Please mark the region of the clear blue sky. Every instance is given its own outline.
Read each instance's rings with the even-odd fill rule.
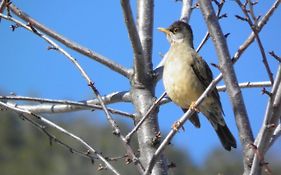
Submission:
[[[83,100],[93,98],[93,94],[85,81],[72,63],[62,55],[54,51],[47,51],[48,44],[33,34],[23,29],[17,29],[14,33],[9,29],[10,23],[2,19],[0,26],[0,37],[1,45],[0,49],[1,67],[0,89],[6,95],[10,92],[25,96],[32,94],[32,96],[57,99]],[[42,23],[66,37],[91,49],[127,67],[132,67],[132,51],[125,26],[119,1],[93,1],[87,0],[76,3],[68,1],[58,1],[52,0],[45,2],[34,0],[27,1],[13,1],[14,4]],[[201,129],[196,129],[189,123],[185,125],[186,132],[180,132],[172,141],[191,155],[193,159],[200,163],[212,148],[218,147],[222,148],[215,133],[205,118],[201,117],[202,124]],[[169,46],[163,34],[157,31],[157,27],[166,27],[179,18],[182,3],[171,0],[162,1],[155,0],[155,6],[153,59],[154,67],[161,61],[160,53],[165,53]],[[129,82],[124,78],[116,73],[84,56],[67,49],[81,64],[91,77],[102,94],[118,91],[129,90]],[[224,33],[231,33],[228,40],[230,52],[232,56],[248,36],[250,32],[248,24],[237,20],[234,15],[242,13],[234,1],[227,1],[222,13],[227,13],[228,18],[221,20]],[[239,82],[252,81],[263,81],[268,80],[257,44],[254,43],[235,66]],[[254,133],[256,135],[263,119],[266,104],[268,99],[266,95],[261,95],[261,89],[244,89],[243,93]],[[280,21],[281,10],[279,8],[260,35],[266,52],[273,50],[281,56],[280,43],[281,36],[280,31],[281,26]],[[160,126],[162,133],[168,132],[175,121],[182,115],[182,111],[172,103],[162,106],[159,115]],[[206,27],[199,10],[195,10],[192,15],[190,23],[193,27],[195,48],[206,33]],[[238,135],[230,102],[226,93],[220,93],[227,122],[239,143]],[[208,63],[218,63],[212,42],[208,41],[200,53]],[[256,15],[264,15],[274,1],[268,0],[260,2],[256,9]],[[130,112],[134,111],[131,105],[115,105],[111,106]],[[267,54],[273,73],[277,70],[277,62]],[[157,97],[164,91],[161,80],[157,86]],[[215,68],[211,67],[215,77],[219,73]],[[279,140],[274,149],[281,153],[277,148],[281,144]],[[100,117],[94,120],[105,121],[100,112]],[[134,1],[131,8],[136,9]]]

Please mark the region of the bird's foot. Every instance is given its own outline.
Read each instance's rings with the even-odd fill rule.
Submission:
[[[176,131],[178,131],[180,129],[180,125],[181,125],[180,121],[176,121],[172,126],[172,129]],[[183,126],[181,127],[184,132],[185,130],[185,128]]]
[[[195,101],[191,102],[191,103],[189,107],[189,109],[193,110],[197,112],[200,112],[196,106],[196,104],[195,106],[196,101]]]

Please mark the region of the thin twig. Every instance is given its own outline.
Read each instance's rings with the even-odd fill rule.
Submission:
[[[5,108],[10,110],[11,111],[24,115],[31,116],[29,117],[34,117],[34,119],[38,119],[39,120],[48,126],[57,130],[67,135],[75,140],[76,140],[84,146],[91,152],[89,153],[95,154],[100,160],[104,162],[108,169],[110,169],[114,174],[118,175],[120,174],[108,161],[85,141],[79,137],[68,131],[56,124],[48,120],[42,116],[31,112],[27,110],[22,109],[8,105],[0,101],[0,105]],[[41,129],[45,127],[41,127],[41,125],[36,126],[40,128]],[[46,134],[49,136],[51,135]],[[31,120],[30,118],[29,122]]]
[[[32,24],[36,29],[41,31],[51,37],[58,41],[67,47],[68,47],[80,53],[89,57],[102,64],[106,66],[112,70],[119,73],[124,76],[128,78],[131,76],[132,72],[126,68],[119,64],[104,56],[97,53],[70,40],[66,38],[52,30],[48,28],[34,19],[32,18],[27,14],[18,8],[13,4],[12,3],[9,7],[15,15],[16,15],[28,23]]]
[[[263,62],[270,80],[272,84],[274,80],[273,78],[273,74],[268,63],[264,48],[258,33],[257,30],[257,24],[256,26],[257,21],[255,16],[254,15],[253,9],[251,4],[252,4],[250,0],[249,2],[250,10],[250,14],[251,14],[254,21],[254,24],[252,21],[249,15],[245,5],[242,4],[240,0],[236,0],[236,3],[239,5],[243,12],[246,18],[245,18],[252,30],[254,34],[260,50],[262,57]]]
[[[257,19],[254,12],[253,3],[252,4],[251,0],[247,0],[247,4],[249,7],[249,12],[251,16],[251,17],[253,20],[254,25],[256,26],[257,24]]]
[[[239,83],[239,88],[250,88],[265,87],[271,87],[272,85],[273,84],[269,81],[265,81],[261,82],[249,82]],[[226,90],[226,86],[224,85],[220,86],[217,86],[217,90],[220,91],[225,92]]]
[[[277,55],[276,55],[274,51],[270,51],[269,54],[273,57],[280,63],[281,63],[281,57]]]
[[[127,137],[125,137],[128,142],[130,141],[131,137],[139,128],[143,123],[149,116],[152,111],[157,107],[162,99],[166,96],[166,92],[164,92],[153,104],[147,111],[147,112],[137,124],[126,136]]]

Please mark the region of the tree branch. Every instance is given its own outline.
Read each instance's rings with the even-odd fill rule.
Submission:
[[[17,107],[28,110],[31,112],[36,113],[54,113],[71,112],[81,110],[93,110],[97,109],[102,110],[102,108],[97,101],[97,99],[91,100],[80,101],[58,100],[47,99],[30,97],[16,96],[0,96],[0,100],[19,101],[23,101],[38,102],[41,104],[31,105],[33,104],[25,105],[12,104]],[[134,118],[134,115],[129,113],[117,110],[110,108],[108,108],[109,112],[113,114],[116,114],[124,116],[130,118]],[[110,94],[106,96],[105,95],[103,99],[108,98],[106,97],[112,94]],[[9,103],[8,101],[7,104]]]
[[[148,79],[152,78],[152,60],[151,62],[152,53],[153,39],[152,41],[153,35],[154,11],[154,0],[139,0],[137,5],[137,25],[138,33],[142,47],[143,51],[143,53],[144,67],[142,68],[146,72],[141,76],[145,76],[144,79]],[[150,81],[149,81],[147,82],[152,82]]]
[[[239,88],[250,88],[265,87],[271,87],[272,85],[273,84],[269,81],[265,81],[261,82],[249,82],[239,83]],[[225,92],[226,90],[226,86],[224,85],[220,86],[217,86],[217,90],[220,91]]]
[[[187,23],[189,22],[192,10],[192,6],[193,0],[182,0],[182,7],[180,20],[185,22]]]
[[[0,12],[1,14],[4,10],[7,4],[7,0],[2,0],[0,4]]]
[[[263,123],[254,144],[257,148],[257,151],[264,157],[265,154],[271,144],[271,140],[274,134],[274,132],[278,125],[279,125],[279,121],[281,116],[281,85],[280,87],[281,81],[281,65],[279,65],[279,67],[274,83],[268,103]],[[256,153],[255,155],[254,153],[254,157],[251,169],[250,175],[254,175],[262,173],[261,172],[262,162],[265,160],[260,160]]]
[[[144,76],[145,72],[144,68],[145,62],[144,64],[143,50],[138,32],[134,21],[132,11],[131,9],[129,0],[121,0],[121,4],[125,21],[129,35],[134,54],[134,70],[136,83],[144,82],[144,80],[142,76]]]
[[[29,121],[34,123],[32,119],[32,117],[35,119],[37,119],[48,126],[57,130],[64,134],[68,135],[69,136],[80,143],[86,148],[89,149],[85,152],[88,152],[89,155],[92,154],[96,155],[107,167],[109,169],[115,174],[117,175],[121,175],[120,174],[108,161],[85,141],[79,137],[68,131],[54,123],[46,119],[42,116],[31,112],[27,110],[26,110],[11,106],[0,101],[0,105],[6,109],[20,114],[24,117]],[[46,133],[45,127],[38,124],[34,126],[36,126],[39,128],[50,137],[50,135],[47,131]],[[60,144],[62,144],[63,143],[65,147],[65,145],[62,141]],[[68,148],[71,146],[67,146]]]
[[[211,1],[207,0],[199,0],[200,8],[208,27],[211,36],[216,49],[220,64],[220,69],[222,73],[224,81],[226,85],[227,91],[232,103],[233,109],[235,116],[236,122],[239,132],[240,141],[243,147],[243,151],[244,155],[243,157],[244,165],[244,172],[249,172],[249,155],[251,151],[248,146],[253,143],[254,140],[247,113],[242,94],[238,84],[235,72],[233,68],[229,53],[227,44],[219,23],[212,6]]]
[[[134,133],[138,130],[143,123],[149,116],[152,111],[158,106],[162,99],[166,96],[166,92],[164,92],[154,103],[149,109],[147,112],[136,125],[127,135],[126,138],[127,141],[129,141]]]
[[[274,51],[270,51],[269,54],[274,58],[280,63],[281,63],[281,57],[277,55],[276,55]]]
[[[28,23],[33,24],[31,25],[35,27],[39,30],[58,41],[67,47],[68,47],[80,53],[89,57],[102,64],[106,66],[112,70],[119,73],[124,76],[128,78],[130,77],[132,72],[121,65],[97,53],[96,53],[88,48],[82,46],[64,37],[52,30],[46,27],[42,24],[37,21],[21,10],[17,8],[14,4],[9,5],[9,6],[13,13]]]

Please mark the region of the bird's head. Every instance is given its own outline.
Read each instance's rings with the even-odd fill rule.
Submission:
[[[177,43],[181,43],[186,42],[191,45],[192,48],[193,46],[193,35],[192,30],[189,24],[186,23],[181,21],[177,21],[175,22],[167,28],[158,28],[158,30],[165,33],[169,42],[172,44]]]

